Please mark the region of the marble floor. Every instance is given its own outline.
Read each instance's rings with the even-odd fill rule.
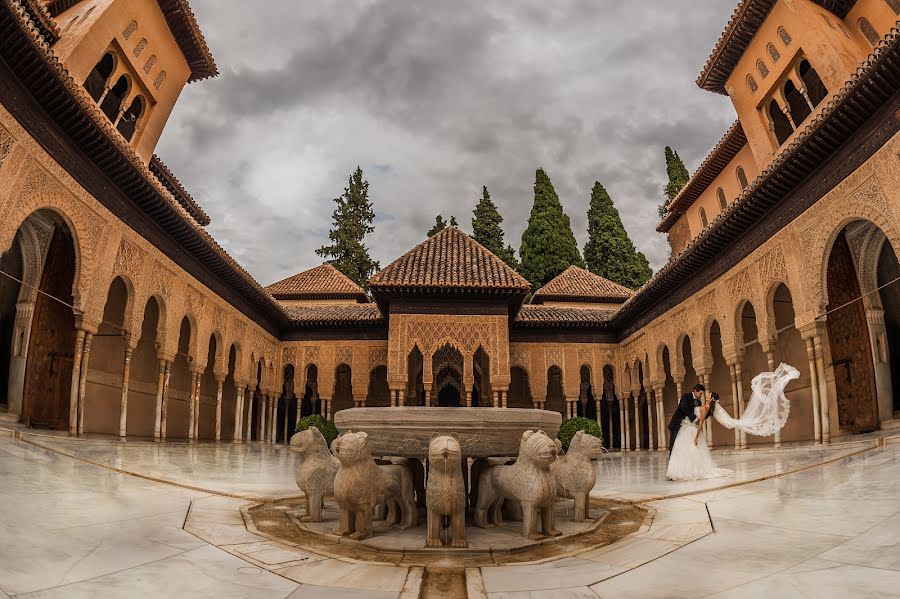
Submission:
[[[0,522],[0,597],[312,597],[357,598],[418,597],[423,577],[421,568],[371,564],[331,557],[263,538],[245,524],[241,511],[258,499],[297,495],[292,473],[295,457],[282,447],[132,443],[80,440],[25,434],[22,440],[0,436],[0,499],[5,507]],[[878,446],[857,444],[827,449],[797,448],[779,451],[715,452],[718,464],[736,471],[733,477],[684,485],[664,481],[665,454],[617,454],[598,464],[600,480],[593,494],[639,502],[654,513],[638,532],[607,546],[545,563],[475,568],[465,571],[469,597],[503,598],[580,597],[900,597],[900,443],[893,437]]]

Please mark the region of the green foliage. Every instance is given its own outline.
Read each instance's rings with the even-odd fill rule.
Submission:
[[[511,245],[504,244],[504,234],[501,224],[503,220],[485,185],[481,198],[473,211],[472,227],[474,239],[503,260],[508,265],[515,269],[519,267],[516,259],[514,250]]]
[[[350,176],[348,186],[339,198],[333,199],[337,206],[333,213],[333,227],[329,234],[331,245],[323,246],[316,250],[317,255],[324,258],[338,270],[362,287],[366,289],[369,277],[379,269],[379,264],[369,256],[368,248],[363,244],[364,237],[374,231],[373,223],[374,217],[373,205],[368,198],[368,182],[364,180],[361,168],[357,167],[356,171]]]
[[[427,236],[430,237],[445,229],[448,225],[441,214],[438,214],[435,219],[435,223],[431,229],[427,232]],[[451,223],[455,222],[455,218],[451,216]]]
[[[636,289],[649,280],[652,275],[652,271],[644,254],[637,251],[622,223],[619,213],[609,195],[601,183],[595,182],[591,194],[589,210],[587,214],[589,238],[584,248],[584,258],[590,271],[629,288]]]
[[[583,430],[587,434],[592,435],[602,440],[603,438],[602,428],[595,420],[582,417],[575,417],[567,420],[563,422],[556,437],[561,441],[564,451],[567,451],[571,441],[579,430]]]
[[[659,214],[661,218],[665,216],[670,203],[678,194],[688,181],[690,176],[683,162],[675,151],[671,147],[666,146],[664,151],[668,181],[663,190],[666,198],[659,208]]]
[[[295,432],[306,430],[311,427],[317,428],[322,434],[326,441],[326,445],[330,448],[332,442],[339,434],[337,429],[333,422],[325,419],[319,415],[312,415],[301,418],[297,423]]]
[[[549,178],[543,169],[537,169],[534,187],[534,201],[527,227],[523,233],[520,250],[521,267],[520,272],[536,288],[544,285],[571,265],[584,266],[571,226],[569,217],[565,213],[557,194]]]

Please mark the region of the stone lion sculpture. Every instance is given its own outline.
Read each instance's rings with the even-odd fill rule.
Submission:
[[[589,494],[596,481],[596,471],[591,463],[592,459],[602,455],[602,443],[600,439],[583,431],[577,431],[570,443],[568,451],[565,456],[551,464],[550,469],[554,476],[558,495],[568,499],[574,499],[575,510],[573,520],[581,523],[587,519],[589,510]]]
[[[372,537],[373,508],[379,503],[387,501],[389,508],[389,521],[392,517],[390,509],[399,505],[401,516],[401,528],[413,526],[417,518],[412,479],[407,469],[396,465],[378,466],[373,459],[365,432],[355,433],[349,432],[338,437],[332,444],[332,448],[340,464],[334,483],[334,496],[340,510],[340,522],[334,534],[360,540]]]
[[[441,537],[442,521],[445,516],[449,518],[449,538],[451,547],[462,548],[468,547],[465,537],[465,519],[466,495],[462,472],[462,454],[459,441],[451,436],[438,436],[430,441],[428,453],[429,467],[426,491],[427,527],[426,547],[439,547],[443,545]]]
[[[553,506],[556,499],[556,484],[549,465],[557,459],[558,451],[556,443],[542,431],[527,430],[522,434],[517,462],[508,466],[493,466],[482,472],[478,482],[478,498],[475,513],[475,525],[485,529],[493,525],[488,521],[489,509],[492,524],[502,524],[501,508],[505,499],[516,501],[521,505],[523,516],[523,536],[532,540],[539,540],[548,536],[558,536],[562,533],[555,528]],[[543,534],[537,532],[538,514],[542,527]]]
[[[333,496],[335,477],[339,468],[339,461],[332,455],[327,446],[324,437],[316,426],[292,435],[290,442],[290,448],[303,456],[296,473],[296,484],[304,492],[306,513],[299,520],[318,522],[322,521],[322,507],[325,496]]]

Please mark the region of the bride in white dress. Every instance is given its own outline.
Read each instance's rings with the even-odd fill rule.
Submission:
[[[750,434],[761,436],[771,436],[785,425],[791,406],[783,391],[789,382],[799,377],[799,371],[783,362],[774,372],[767,372],[757,375],[751,382],[752,395],[740,419],[731,418],[718,403],[718,395],[712,392],[713,400],[693,409],[696,419],[693,423],[688,417],[683,419],[671,453],[666,475],[668,479],[678,481],[695,480],[729,476],[733,473],[729,470],[716,467],[709,450],[701,426],[713,404],[712,415],[720,424],[730,429],[736,428]]]

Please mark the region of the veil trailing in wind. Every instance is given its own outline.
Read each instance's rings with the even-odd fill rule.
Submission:
[[[770,436],[784,427],[790,411],[790,403],[784,394],[784,389],[789,382],[798,378],[800,373],[797,369],[782,362],[774,372],[765,372],[754,377],[751,383],[752,395],[739,419],[735,419],[728,415],[724,409],[714,409],[713,416],[720,424],[730,429],[736,428],[750,434],[758,436]]]

